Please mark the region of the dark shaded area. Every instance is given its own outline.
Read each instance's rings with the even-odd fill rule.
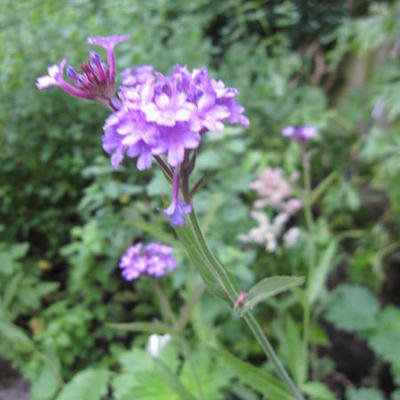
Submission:
[[[29,400],[29,390],[30,386],[28,382],[19,375],[18,372],[13,369],[9,362],[4,359],[0,357],[0,400]]]

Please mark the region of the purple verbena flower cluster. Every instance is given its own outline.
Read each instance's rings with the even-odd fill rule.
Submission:
[[[82,73],[78,73],[71,67],[67,66],[67,75],[74,85],[67,82],[63,76],[66,63],[65,59],[58,65],[49,66],[48,75],[38,78],[36,85],[40,89],[58,86],[73,96],[100,102],[111,108],[114,112],[105,120],[104,133],[102,138],[104,150],[111,155],[111,163],[116,169],[125,157],[137,158],[137,169],[143,170],[151,167],[154,157],[172,181],[172,201],[169,207],[163,213],[170,221],[172,225],[184,226],[184,215],[192,211],[191,198],[194,193],[189,191],[189,176],[194,167],[196,151],[200,144],[203,134],[210,131],[215,132],[223,130],[226,123],[248,126],[250,122],[243,113],[244,109],[234,98],[239,94],[236,89],[225,86],[222,81],[211,79],[205,67],[190,72],[185,66],[176,65],[171,76],[166,76],[156,71],[152,65],[136,66],[128,69],[122,73],[123,82],[118,92],[118,98],[114,97],[115,83],[115,62],[114,49],[115,45],[128,39],[128,36],[111,36],[108,37],[89,38],[87,43],[102,46],[107,50],[107,66],[96,52],[91,52],[90,62],[81,65]],[[181,191],[184,199],[180,199]]]
[[[165,76],[159,72],[154,71],[153,66],[143,66],[129,69],[123,73],[123,82],[119,94],[121,104],[120,108],[107,119],[104,128],[103,145],[106,151],[112,154],[112,163],[116,168],[122,160],[125,154],[129,157],[138,157],[137,166],[140,170],[151,167],[152,155],[166,155],[169,165],[176,167],[184,161],[185,151],[195,149],[199,146],[202,133],[209,131],[220,131],[224,129],[224,122],[239,123],[248,127],[249,121],[243,114],[244,109],[233,98],[238,94],[236,89],[224,87],[223,82],[210,79],[206,69],[196,69],[190,73],[187,68],[177,65],[172,76]]]
[[[144,245],[140,243],[130,246],[122,257],[119,265],[122,270],[122,276],[128,281],[137,280],[140,276],[145,275],[155,277],[159,277],[164,275],[166,271],[171,271],[176,268],[177,264],[173,254],[173,247],[159,243],[151,243]]]
[[[68,65],[66,72],[67,76],[74,84],[74,86],[64,79],[64,69],[66,65],[66,59],[63,59],[60,64],[51,65],[48,69],[48,75],[37,78],[36,86],[41,90],[53,86],[58,86],[71,95],[80,98],[97,101],[106,104],[112,104],[115,90],[115,62],[114,47],[119,43],[129,39],[128,35],[122,36],[115,36],[91,38],[87,40],[89,44],[102,47],[106,50],[107,58],[107,65],[102,61],[98,53],[90,51],[90,61],[86,62],[81,65],[81,73],[79,73],[72,67]]]
[[[123,82],[119,92],[120,104],[117,110],[108,117],[104,126],[103,147],[105,151],[111,154],[111,162],[114,167],[118,167],[125,155],[129,157],[137,157],[137,168],[141,170],[151,168],[153,156],[165,156],[169,166],[173,169],[172,181],[173,185],[171,205],[163,212],[173,225],[184,226],[184,215],[191,212],[192,206],[179,198],[181,173],[188,161],[189,152],[198,148],[203,134],[209,131],[217,132],[223,130],[225,121],[249,126],[249,121],[243,114],[244,109],[234,98],[238,93],[236,89],[225,87],[224,83],[210,78],[205,68],[195,69],[190,73],[186,67],[177,65],[170,77],[155,71],[151,65],[132,67],[123,73]]]
[[[288,126],[282,129],[282,133],[281,131],[282,136],[288,138],[293,139],[299,142],[306,142],[314,138],[318,135],[318,131],[317,130],[314,126],[310,125],[305,125],[298,127],[292,126]]]

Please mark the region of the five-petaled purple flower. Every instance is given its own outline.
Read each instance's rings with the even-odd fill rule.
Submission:
[[[128,35],[122,36],[115,36],[91,38],[87,40],[89,44],[101,46],[106,50],[107,58],[107,65],[102,61],[98,53],[90,51],[90,61],[86,62],[81,65],[81,73],[79,73],[72,67],[68,65],[66,71],[67,76],[74,84],[74,86],[64,79],[64,70],[66,63],[66,59],[63,59],[59,65],[51,65],[48,69],[48,75],[37,78],[36,86],[41,90],[53,86],[58,86],[71,95],[80,98],[97,101],[104,104],[113,106],[114,102],[113,98],[115,90],[115,62],[114,47],[119,43],[129,39]]]
[[[171,271],[176,268],[177,264],[173,254],[173,247],[159,243],[151,243],[144,245],[140,242],[129,247],[121,259],[119,265],[122,270],[122,276],[128,281],[137,280],[140,276],[145,275],[155,277],[159,277],[164,275],[166,271]]]
[[[305,142],[310,140],[314,138],[318,135],[318,131],[317,130],[314,126],[310,125],[305,125],[298,127],[292,126],[288,126],[282,129],[282,133],[281,131],[282,136],[288,138],[293,139],[299,142]]]

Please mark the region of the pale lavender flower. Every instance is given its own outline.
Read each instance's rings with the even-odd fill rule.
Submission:
[[[91,51],[89,61],[81,65],[81,72],[77,72],[73,67],[67,66],[66,75],[74,84],[73,86],[64,79],[64,70],[66,63],[65,59],[58,65],[53,65],[48,68],[48,75],[37,78],[36,86],[41,90],[53,86],[58,86],[72,96],[89,100],[93,100],[105,104],[110,105],[116,110],[116,100],[113,99],[115,88],[115,64],[114,47],[116,44],[129,39],[129,36],[116,36],[93,38],[88,38],[88,43],[98,45],[104,47],[107,53],[107,65],[102,61],[98,53]]]
[[[284,128],[283,128],[281,133],[283,137],[291,138],[295,136],[296,132],[296,128],[293,126],[288,126]]]
[[[176,261],[173,255],[173,247],[158,243],[151,243],[144,246],[141,242],[129,247],[121,259],[119,265],[122,270],[122,276],[129,281],[135,280],[144,275],[155,277],[159,277],[164,275],[166,271],[171,271],[175,269],[177,265]]]
[[[313,126],[309,125],[305,125],[298,128],[298,138],[301,140],[307,141],[316,137],[318,133],[317,129]]]
[[[299,142],[306,142],[314,138],[318,135],[318,131],[317,130],[314,126],[310,125],[304,125],[299,127],[289,126],[283,128],[281,133],[283,137],[289,138],[295,140]]]

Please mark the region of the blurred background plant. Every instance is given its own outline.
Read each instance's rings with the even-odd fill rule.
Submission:
[[[176,63],[210,67],[213,75],[238,88],[251,123],[250,129],[232,128],[207,138],[198,156],[196,175],[206,177],[204,186],[194,201],[212,248],[235,276],[244,290],[263,277],[277,275],[307,275],[310,267],[310,242],[314,249],[315,273],[304,288],[266,300],[266,305],[255,309],[266,333],[273,338],[281,357],[303,391],[313,399],[347,398],[353,400],[400,398],[400,274],[399,270],[400,150],[400,44],[400,1],[277,1],[211,0],[99,1],[2,0],[0,18],[0,55],[0,122],[2,151],[0,155],[0,353],[31,382],[31,400],[102,399],[225,399],[290,398],[263,360],[255,342],[226,305],[206,293],[166,222],[152,210],[165,206],[170,191],[160,171],[137,174],[133,161],[115,172],[101,149],[101,130],[107,111],[83,101],[78,102],[55,90],[45,94],[37,91],[33,80],[65,55],[73,66],[87,57],[84,42],[87,36],[129,33],[132,40],[119,46],[117,61],[120,70],[133,64],[152,64],[168,74]],[[273,252],[237,239],[255,227],[250,213],[257,194],[249,187],[268,168],[280,168],[286,178],[303,168],[301,148],[280,136],[283,126],[313,124],[320,133],[307,147],[311,161],[309,211],[313,221],[311,230],[301,210],[290,218],[287,228],[299,227],[298,240],[290,247],[278,242]],[[139,240],[160,240],[176,246],[179,268],[158,283],[181,326],[173,332],[164,332],[168,317],[149,280],[143,279],[131,284],[124,282],[117,268],[119,258],[130,244]],[[173,335],[155,359],[146,348],[150,333]],[[303,305],[312,304],[308,334],[304,339]],[[115,329],[105,323],[134,322],[141,324]]]

